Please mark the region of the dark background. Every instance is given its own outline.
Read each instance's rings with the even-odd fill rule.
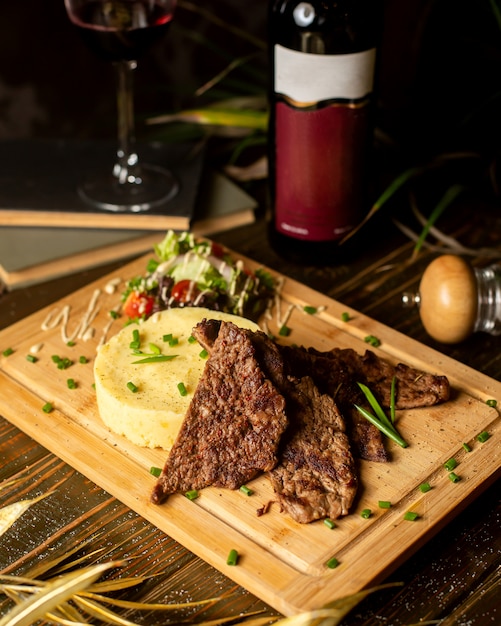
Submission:
[[[385,30],[380,58],[378,120],[380,135],[401,154],[404,161],[424,158],[443,150],[476,149],[490,157],[498,153],[500,143],[501,31],[494,17],[490,0],[385,0]],[[0,139],[23,137],[55,137],[60,138],[115,137],[114,85],[111,67],[93,57],[80,40],[67,18],[62,0],[2,0],[0,10]],[[253,58],[244,71],[234,72],[225,86],[209,93],[213,98],[266,92],[267,76],[266,53],[256,45],[213,24],[203,16],[186,8],[189,3],[181,3],[167,38],[143,59],[136,74],[136,105],[138,136],[147,131],[143,120],[149,116],[205,102],[203,98],[194,98],[195,89],[224,68],[232,58],[253,54]],[[194,5],[265,43],[267,3],[263,0],[208,0]]]

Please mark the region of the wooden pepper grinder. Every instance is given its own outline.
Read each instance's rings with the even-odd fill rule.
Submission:
[[[474,332],[481,331],[494,335],[501,335],[501,265],[495,264],[482,269],[472,268],[463,258],[452,255],[443,255],[434,260],[426,269],[421,279],[418,297],[414,296],[413,301],[419,303],[420,315],[423,325],[429,335],[439,342],[450,344],[461,342]]]

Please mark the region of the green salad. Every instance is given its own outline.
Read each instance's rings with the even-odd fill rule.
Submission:
[[[150,260],[147,266],[145,275],[130,279],[122,296],[124,313],[131,319],[146,319],[155,312],[171,308],[191,306],[226,312],[257,320],[267,307],[275,292],[275,282],[270,273],[262,269],[251,271],[245,267],[241,261],[235,261],[221,245],[205,240],[197,241],[192,233],[168,231],[162,241],[154,246],[155,258]]]

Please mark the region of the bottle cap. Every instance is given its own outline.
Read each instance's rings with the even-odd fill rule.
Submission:
[[[420,314],[423,325],[430,336],[442,343],[457,343],[468,337],[473,331],[477,317],[478,295],[475,273],[470,265],[460,257],[452,255],[444,255],[434,260],[426,269],[422,277],[419,288],[420,298]]]

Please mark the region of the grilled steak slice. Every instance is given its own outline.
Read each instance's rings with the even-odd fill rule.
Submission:
[[[394,375],[396,380],[395,407],[401,409],[405,409],[431,406],[448,400],[450,393],[449,381],[446,376],[435,375],[424,372],[400,363],[395,366],[377,356],[374,352],[367,350],[363,356],[352,349],[335,349],[327,353],[321,353],[336,359],[340,359],[345,365],[357,378],[361,382],[365,382],[383,406],[389,407],[391,402],[391,385]]]
[[[335,518],[347,514],[356,493],[358,480],[348,438],[344,431],[345,427],[344,421],[331,397],[320,393],[310,377],[304,377],[290,388],[287,398],[288,415],[291,423],[285,435],[279,463],[269,474],[270,480],[281,506],[281,510],[286,512],[299,523],[306,523],[326,517]]]
[[[347,367],[345,363],[331,352],[323,353],[293,346],[281,346],[281,352],[285,361],[297,376],[311,376],[321,392],[332,397],[345,419],[348,433],[355,456],[362,459],[386,463],[389,459],[381,432],[359,413],[354,404],[360,405],[370,409],[364,395],[356,383],[358,379],[354,372]]]
[[[305,523],[328,516],[334,518],[347,514],[356,493],[358,482],[356,469],[350,448],[350,442],[345,432],[345,422],[332,398],[319,392],[313,380],[306,375],[300,379],[295,376],[295,367],[285,363],[283,350],[262,332],[256,332],[249,335],[256,351],[257,360],[267,376],[285,397],[289,424],[280,447],[279,464],[269,474],[272,485],[278,497],[282,509],[298,522]],[[210,352],[216,349],[216,342],[221,322],[213,320],[204,320],[193,329],[193,335]]]
[[[246,332],[256,352],[256,358],[265,374],[278,389],[283,393],[287,392],[290,383],[287,377],[285,364],[281,353],[278,346],[261,331],[254,332],[250,331],[242,331]],[[223,322],[220,320],[208,319],[204,319],[193,328],[192,335],[200,344],[204,348],[210,353],[218,336],[219,331]]]
[[[250,339],[250,331],[243,330],[231,323],[223,323],[214,342],[204,370],[177,438],[169,454],[164,467],[151,496],[152,502],[161,503],[170,493],[202,488],[210,485],[236,489],[260,472],[272,469],[277,464],[277,450],[281,436],[287,425],[284,398],[265,375],[256,358],[256,351]]]
[[[362,459],[383,462],[389,461],[381,432],[361,415],[354,406],[355,403],[368,408],[365,397],[356,384],[358,379],[356,371],[339,358],[335,350],[323,353],[311,349],[307,350],[301,347],[279,346],[267,340],[267,344],[259,349],[260,361],[270,378],[283,393],[287,394],[287,376],[311,376],[321,391],[333,397],[346,421],[352,446],[356,456]],[[193,334],[201,344],[210,352],[222,322],[215,320],[204,320],[193,329]],[[262,339],[254,342],[260,344]]]
[[[214,319],[207,319],[205,318],[195,326],[192,331],[193,336],[203,348],[205,348],[209,353],[212,351],[213,345],[218,336],[222,321]]]

